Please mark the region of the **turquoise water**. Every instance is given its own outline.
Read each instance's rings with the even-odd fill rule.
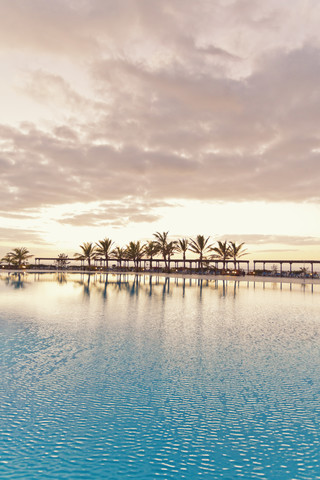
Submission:
[[[227,282],[186,281],[153,277],[118,276],[42,275],[8,276],[4,274],[0,278],[1,372],[0,403],[0,479],[111,479],[158,480],[167,479],[256,479],[285,480],[320,479],[320,285],[310,286]]]

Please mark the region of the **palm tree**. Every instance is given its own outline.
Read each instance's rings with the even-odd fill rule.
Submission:
[[[145,246],[141,245],[140,241],[135,242],[131,241],[127,246],[126,249],[126,253],[125,255],[128,260],[133,260],[134,264],[137,271],[139,266],[139,261],[140,261],[144,254],[144,250]]]
[[[173,255],[177,250],[177,243],[176,241],[172,241],[168,243],[167,242],[166,253],[166,254],[168,262],[168,272],[170,269],[170,261],[171,255]]]
[[[112,255],[112,251],[111,250],[112,246],[114,243],[110,238],[106,238],[102,240],[101,240],[97,243],[96,244],[96,253],[100,255],[105,256],[104,257],[106,261],[106,268],[108,268],[108,262]]]
[[[112,252],[111,252],[110,256],[115,257],[118,261],[119,259],[119,265],[121,269],[122,259],[124,259],[125,258],[126,252],[125,248],[124,248],[117,246],[117,248],[116,246]]]
[[[231,257],[231,254],[230,247],[227,241],[224,242],[218,241],[218,247],[212,247],[211,250],[212,251],[216,253],[210,258],[214,259],[218,259],[223,262],[223,269],[225,269],[225,265],[227,260]]]
[[[7,254],[7,260],[11,259],[11,263],[15,264],[16,265],[20,268],[28,263],[28,258],[30,258],[34,256],[30,254],[29,250],[25,247],[17,247],[19,248],[14,248],[12,251]]]
[[[208,244],[210,237],[210,236],[206,238],[202,235],[197,235],[196,239],[190,239],[190,250],[195,253],[199,255],[199,267],[202,271],[203,265],[204,254],[205,255],[211,249],[212,245]]]
[[[1,263],[5,263],[9,266],[14,263],[12,257],[12,253],[8,253],[1,259]]]
[[[247,253],[244,249],[243,251],[244,242],[238,245],[237,246],[235,242],[229,242],[230,255],[233,259],[234,261],[234,267],[236,270],[236,264],[237,258],[239,258],[247,254]]]
[[[308,274],[308,268],[304,267],[301,267],[299,271],[299,276],[304,277],[302,278],[306,278],[306,277]]]
[[[57,267],[60,268],[66,268],[67,266],[70,262],[67,254],[62,253],[60,254],[59,254],[56,261],[55,262]]]
[[[183,267],[185,270],[186,253],[189,247],[189,240],[186,238],[181,238],[183,239],[178,239],[177,246],[177,251],[182,253],[183,255],[183,263],[184,261]]]
[[[87,261],[88,265],[89,269],[91,265],[91,260],[96,258],[96,247],[92,244],[94,243],[86,242],[82,245],[80,245],[81,250],[82,248],[82,253],[75,253],[74,256],[76,260],[80,260]]]
[[[148,241],[145,247],[145,255],[150,258],[150,269],[152,269],[152,265],[153,257],[158,254],[159,250],[159,248],[155,241],[151,241]]]
[[[162,232],[164,233],[156,232],[154,235],[156,239],[155,241],[156,247],[158,250],[158,252],[162,254],[165,265],[165,266],[166,271],[168,267],[167,258],[168,237],[168,232]]]

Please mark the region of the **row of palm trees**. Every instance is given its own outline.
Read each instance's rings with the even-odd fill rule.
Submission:
[[[106,238],[95,243],[86,242],[80,245],[81,253],[74,253],[74,259],[88,262],[89,269],[94,260],[104,258],[107,269],[110,260],[117,259],[121,268],[123,260],[128,260],[133,261],[135,268],[138,269],[140,261],[144,258],[148,258],[150,265],[150,269],[152,269],[152,263],[156,257],[160,257],[164,262],[167,272],[170,268],[170,262],[173,255],[178,253],[182,254],[184,269],[186,265],[186,253],[190,251],[198,256],[198,263],[199,269],[202,269],[205,262],[217,260],[222,261],[224,269],[227,261],[233,260],[235,269],[237,260],[247,253],[244,248],[244,242],[238,245],[234,242],[218,241],[216,246],[210,242],[210,237],[206,237],[202,235],[197,235],[196,239],[182,238],[175,240],[169,240],[168,232],[155,232],[153,240],[150,240],[143,244],[139,241],[131,241],[123,248],[115,245],[111,238]],[[33,256],[26,247],[15,248],[1,259],[1,262],[11,265],[21,267],[27,264],[29,259]],[[68,256],[64,254],[60,254],[56,262],[58,266],[65,266],[69,263]]]
[[[28,263],[28,259],[34,256],[30,254],[29,250],[25,247],[17,247],[19,248],[14,248],[12,251],[7,253],[0,261],[1,263],[5,263],[8,265],[17,266],[20,268]]]
[[[90,269],[91,262],[102,257],[105,261],[108,269],[108,264],[111,259],[118,259],[120,268],[122,260],[132,260],[136,269],[138,269],[139,263],[143,258],[148,258],[150,262],[150,269],[152,269],[152,263],[155,257],[161,257],[164,262],[166,271],[170,269],[170,262],[173,255],[177,253],[182,253],[185,268],[187,250],[198,255],[198,260],[199,269],[203,269],[204,262],[218,260],[223,262],[223,269],[228,260],[233,260],[235,269],[237,260],[247,253],[244,248],[244,242],[238,245],[234,242],[218,241],[215,247],[210,241],[210,237],[199,235],[194,239],[183,238],[176,240],[169,240],[168,236],[168,232],[156,232],[153,239],[144,244],[139,241],[130,241],[125,248],[114,246],[114,242],[110,238],[106,238],[94,244],[87,242],[80,245],[81,253],[73,254],[76,260],[88,261],[87,262]]]

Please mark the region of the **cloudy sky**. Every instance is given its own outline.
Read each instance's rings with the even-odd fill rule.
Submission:
[[[37,255],[76,252],[80,243],[111,237],[121,247],[131,240],[151,238],[155,231],[168,231],[173,236],[211,235],[213,240],[226,239],[246,242],[253,258],[320,258],[320,1],[313,0],[116,0],[0,0],[0,92],[1,98],[0,121],[0,255],[17,246],[26,246]]]

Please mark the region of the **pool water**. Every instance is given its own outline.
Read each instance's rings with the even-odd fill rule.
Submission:
[[[253,479],[284,480],[320,479],[320,286],[189,280],[141,276],[41,274],[9,275],[0,276],[1,376],[0,399],[0,479],[83,479],[134,480],[175,479]]]

